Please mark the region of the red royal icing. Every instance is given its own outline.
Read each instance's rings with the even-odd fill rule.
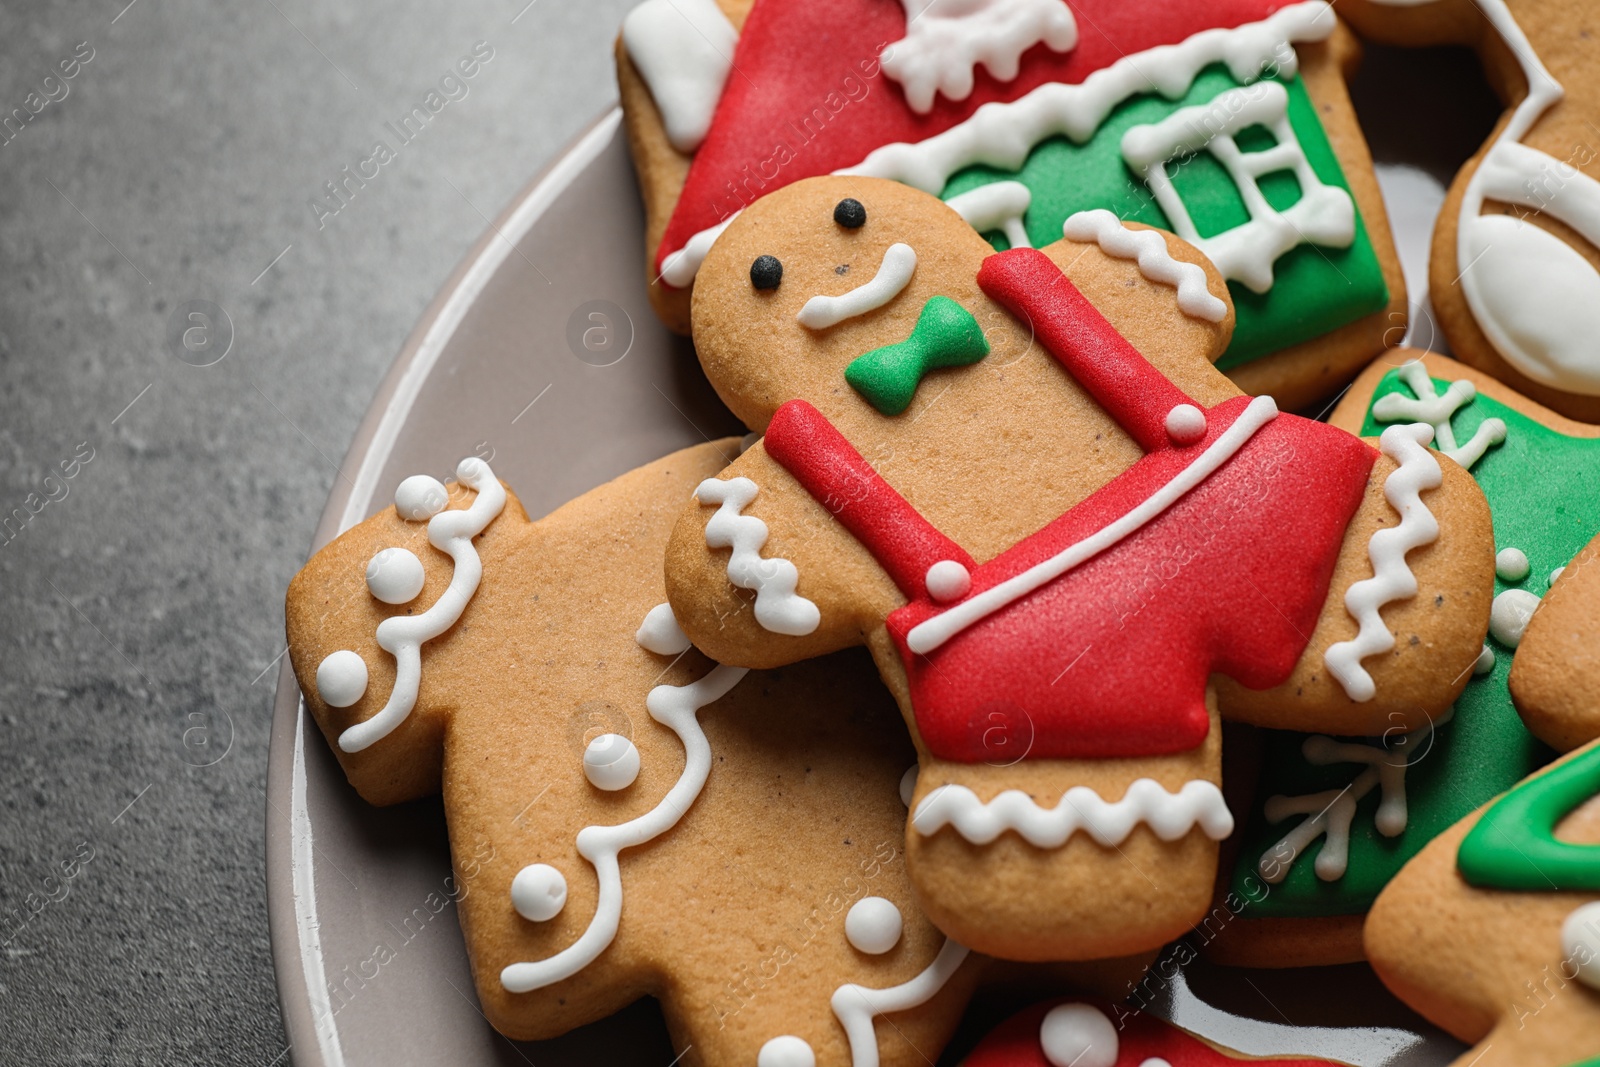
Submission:
[[[1114,1067],[1142,1067],[1151,1057],[1164,1060],[1173,1067],[1330,1067],[1333,1061],[1298,1057],[1242,1059],[1227,1055],[1182,1030],[1146,1014],[1096,1001],[1066,999],[1036,1005],[1001,1023],[963,1062],[963,1067],[1054,1067],[1046,1057],[1040,1041],[1040,1026],[1048,1011],[1062,1003],[1087,1003],[1103,1012],[1117,1030],[1118,1054]]]
[[[1183,40],[1206,29],[1233,27],[1263,19],[1294,0],[1073,0],[1080,42],[1066,53],[1055,53],[1042,43],[1025,53],[1017,78],[1003,83],[979,66],[972,95],[959,103],[939,95],[926,115],[911,110],[900,86],[881,72],[876,58],[883,48],[906,35],[904,9],[895,0],[760,0],[752,9],[741,32],[729,77],[707,137],[695,154],[682,191],[657,252],[658,272],[666,255],[757,198],[790,183],[859,164],[874,148],[895,142],[917,142],[967,120],[983,103],[1014,100],[1046,82],[1075,84],[1126,55]]]
[[[912,508],[814,407],[798,399],[782,405],[769,426],[764,445],[878,560],[910,601],[886,620],[906,668],[917,727],[930,752],[941,758],[978,763],[1025,751],[1030,758],[1102,758],[1146,756],[1186,751],[1204,740],[1210,724],[1204,701],[1208,676],[1220,671],[1255,689],[1286,680],[1316,625],[1350,517],[1359,505],[1377,452],[1345,431],[1284,413],[1266,423],[1220,468],[1139,529],[1041,587],[977,621],[925,655],[910,651],[911,629],[1051,558],[1132,511],[1202,455],[1247,409],[1249,397],[1232,398],[1206,411],[1206,433],[1194,443],[1178,446],[1166,438],[1165,417],[1174,404],[1193,403],[1126,342],[1042,253],[1018,249],[988,258],[978,276],[981,288],[1033,326],[1038,339],[1148,451],[1139,461],[1067,513],[990,561],[978,564]],[[933,601],[923,583],[930,565],[951,558],[971,571],[971,590],[954,603]]]

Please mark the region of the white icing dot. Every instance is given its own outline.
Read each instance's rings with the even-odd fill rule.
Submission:
[[[942,560],[929,567],[925,577],[925,583],[930,596],[934,599],[943,602],[959,599],[969,591],[971,584],[970,574],[965,566],[953,560]]]
[[[909,808],[914,794],[919,772],[919,765],[913,764],[902,776],[899,786],[899,793],[904,805]]]
[[[1552,585],[1557,581],[1564,572],[1566,566],[1562,566],[1554,569],[1551,573],[1549,580],[1549,584]]]
[[[1183,403],[1174,406],[1169,412],[1165,424],[1168,435],[1175,444],[1184,445],[1196,442],[1206,433],[1206,418],[1204,413],[1192,404]]]
[[[1496,556],[1496,573],[1501,580],[1509,582],[1519,582],[1528,576],[1531,568],[1526,554],[1519,549],[1513,547],[1509,547],[1498,552]]]
[[[669,603],[664,602],[649,610],[635,636],[636,642],[647,651],[662,655],[679,655],[691,647],[691,642],[679,625]]]
[[[816,1061],[815,1053],[809,1044],[801,1038],[789,1034],[771,1039],[764,1044],[758,1054],[757,1067],[815,1067]]]
[[[593,786],[602,790],[613,791],[624,789],[633,784],[640,770],[640,755],[635,745],[626,737],[612,732],[595,737],[586,748],[583,759],[585,775]]]
[[[1078,1003],[1061,1004],[1048,1012],[1042,1021],[1040,1029],[1040,1042],[1046,1059],[1055,1067],[1114,1067],[1118,1059],[1119,1043],[1115,1028],[1103,1012],[1090,1005]]]
[[[1564,921],[1561,930],[1561,941],[1564,958],[1576,967],[1578,979],[1592,988],[1600,990],[1600,901],[1594,901],[1580,906],[1571,912]]]
[[[376,599],[391,605],[405,604],[416,598],[423,588],[425,577],[423,565],[416,555],[407,549],[391,547],[378,552],[369,562],[366,569],[366,581],[370,592]]]
[[[395,492],[395,506],[401,517],[409,521],[424,521],[443,510],[448,502],[448,492],[443,484],[433,477],[425,475],[413,475],[403,480]]]
[[[343,708],[353,705],[363,696],[368,683],[368,669],[361,657],[353,651],[341,650],[330,654],[318,665],[316,677],[317,692],[324,702],[333,707]]]
[[[534,864],[522,868],[514,878],[510,892],[513,908],[523,917],[534,922],[543,922],[553,918],[563,910],[567,895],[567,883],[561,872],[548,864]]]
[[[1541,601],[1538,596],[1524,589],[1508,589],[1497,595],[1492,603],[1489,631],[1495,639],[1508,647],[1515,648],[1520,642],[1532,616]]]
[[[862,952],[873,955],[880,955],[889,951],[900,941],[903,928],[902,914],[894,903],[882,897],[870,896],[856,902],[847,913],[845,924],[846,937],[852,946]]]
[[[1474,675],[1486,675],[1494,669],[1497,658],[1495,652],[1485,643],[1473,667]]]

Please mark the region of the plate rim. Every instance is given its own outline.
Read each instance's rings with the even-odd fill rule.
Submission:
[[[558,199],[614,141],[621,127],[622,111],[615,103],[570,140],[513,198],[467,251],[420,317],[379,384],[339,468],[356,467],[354,478],[337,478],[311,537],[307,559],[340,533],[364,519],[378,490],[376,483],[421,390],[469,308],[523,238]],[[305,751],[308,719],[294,674],[286,658],[278,671],[268,749],[266,803],[266,885],[268,932],[281,1016],[290,1060],[297,1067],[345,1067],[346,1060],[326,988],[315,898],[315,862],[313,836],[305,801]]]

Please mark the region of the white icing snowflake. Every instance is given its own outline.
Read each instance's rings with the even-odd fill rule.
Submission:
[[[1309,815],[1266,851],[1257,863],[1257,870],[1268,884],[1280,884],[1303,851],[1320,836],[1327,838],[1313,865],[1320,880],[1333,882],[1344,876],[1348,865],[1350,830],[1360,801],[1377,786],[1380,790],[1380,802],[1373,818],[1376,829],[1386,837],[1395,837],[1405,829],[1408,818],[1405,779],[1408,766],[1430,750],[1433,732],[1453,716],[1453,707],[1441,719],[1402,735],[1387,747],[1380,738],[1374,744],[1342,742],[1320,735],[1308,737],[1301,748],[1307,762],[1317,766],[1345,763],[1366,763],[1366,767],[1344,788],[1296,796],[1275,795],[1267,800],[1263,810],[1268,821],[1275,824],[1295,815]]]
[[[1063,52],[1075,47],[1079,34],[1072,13],[1062,0],[902,0],[907,18],[906,36],[885,51],[880,62],[884,73],[901,84],[913,111],[927,113],[939,92],[954,101],[966,100],[975,86],[975,67],[981,62],[996,79],[1009,82],[1019,74],[1021,55],[1042,40],[1054,51]]]
[[[1401,380],[1414,394],[1414,398],[1392,393],[1383,396],[1372,407],[1372,417],[1381,422],[1411,421],[1428,423],[1434,430],[1434,448],[1468,470],[1482,457],[1490,446],[1502,443],[1508,431],[1503,420],[1493,417],[1483,420],[1467,442],[1458,446],[1451,423],[1456,412],[1476,398],[1476,389],[1471,381],[1460,380],[1450,383],[1443,395],[1439,394],[1425,366],[1418,360],[1401,365],[1398,372]]]

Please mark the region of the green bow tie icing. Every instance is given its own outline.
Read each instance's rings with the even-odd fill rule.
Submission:
[[[970,365],[984,358],[991,349],[973,315],[951,298],[936,295],[926,302],[911,334],[906,340],[867,352],[850,363],[845,372],[846,381],[884,415],[897,415],[908,407],[924,374],[933,369]]]
[[[1517,786],[1490,807],[1464,838],[1457,852],[1457,867],[1467,882],[1479,887],[1521,891],[1600,890],[1600,846],[1562,842],[1554,836],[1555,827],[1567,815],[1600,791],[1600,748],[1594,748]]]

